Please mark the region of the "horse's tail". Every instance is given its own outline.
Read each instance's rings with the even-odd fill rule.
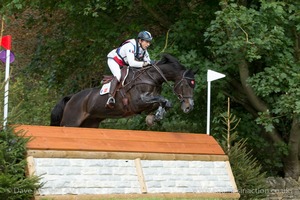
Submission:
[[[60,126],[60,124],[62,119],[65,106],[69,100],[70,100],[73,95],[70,95],[66,96],[58,102],[52,110],[51,113],[51,119],[50,126]]]

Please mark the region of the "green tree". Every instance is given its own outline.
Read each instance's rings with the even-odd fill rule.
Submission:
[[[194,0],[186,1],[172,0],[167,2],[162,0],[142,1],[103,0],[81,1],[70,0],[58,1],[36,1],[18,0],[12,1],[4,0],[0,7],[0,14],[7,16],[14,16],[25,20],[23,25],[29,33],[34,33],[35,46],[29,57],[29,61],[17,67],[14,73],[20,76],[13,83],[23,90],[21,95],[16,94],[14,105],[21,100],[23,105],[18,108],[25,110],[26,114],[20,122],[47,124],[45,115],[50,113],[50,104],[63,96],[80,90],[87,87],[97,87],[103,74],[107,74],[106,55],[112,48],[116,47],[125,39],[136,36],[137,32],[143,29],[151,31],[155,39],[150,50],[153,59],[157,59],[162,51],[174,54],[188,68],[199,69],[199,74],[196,79],[195,110],[188,115],[183,115],[179,111],[176,97],[166,87],[163,92],[166,97],[174,102],[174,107],[169,113],[166,119],[150,129],[157,130],[194,132],[204,132],[206,112],[206,70],[211,69],[227,74],[226,78],[213,84],[212,117],[224,112],[226,97],[231,96],[233,113],[242,118],[239,127],[240,137],[248,138],[247,144],[269,172],[275,174],[284,168],[286,176],[298,177],[299,169],[298,163],[299,145],[299,90],[296,86],[299,82],[299,26],[300,22],[298,1],[268,1],[262,0],[246,1],[222,0],[219,6],[219,1],[210,1]],[[120,120],[121,128],[124,121],[128,128],[147,128],[142,124],[143,118],[134,118],[133,123],[124,120]],[[212,125],[216,137],[220,129],[215,116]],[[29,110],[32,104],[43,108]],[[114,122],[103,125],[107,127],[115,127]],[[33,115],[37,114],[35,120],[31,120]],[[44,105],[41,101],[51,102]],[[267,156],[264,152],[271,152]],[[8,23],[11,18],[6,18]],[[24,53],[23,58],[28,55]],[[30,81],[26,80],[30,76]]]
[[[27,200],[32,199],[35,193],[43,184],[39,183],[40,179],[39,177],[33,176],[30,177],[26,176],[26,169],[27,163],[25,158],[26,146],[28,139],[22,137],[22,133],[20,132],[16,133],[12,127],[9,127],[4,130],[0,130],[0,198],[10,200]]]
[[[137,32],[143,29],[150,30],[154,37],[154,41],[150,48],[152,59],[159,59],[159,55],[162,51],[171,53],[178,57],[189,68],[200,68],[199,75],[197,79],[198,85],[196,93],[200,91],[205,87],[204,74],[206,66],[202,68],[205,64],[198,58],[204,50],[203,33],[213,14],[214,10],[218,7],[217,1],[213,1],[208,4],[198,1],[193,2],[171,1],[167,3],[163,1],[108,1],[87,1],[75,2],[70,0],[61,2],[53,1],[42,2],[38,1],[25,1],[19,0],[20,6],[23,10],[27,6],[34,11],[24,16],[19,13],[19,17],[25,17],[27,26],[37,30],[35,51],[29,64],[21,67],[19,74],[25,77],[32,77],[31,83],[24,80],[24,94],[29,94],[27,89],[34,88],[39,84],[48,88],[42,91],[57,90],[56,100],[65,95],[90,87],[97,87],[103,74],[109,73],[106,64],[106,55],[112,48],[116,47],[125,39],[136,36]],[[198,120],[197,112],[193,112],[191,116],[184,116],[177,112],[173,109],[177,121],[187,121],[191,120],[195,131],[205,130],[197,128]],[[176,96],[170,90],[165,92],[166,96],[173,101],[177,102]],[[197,103],[195,110],[200,109],[204,116],[203,106]],[[174,119],[169,121],[169,125],[164,126],[168,130],[174,123]],[[201,96],[199,102],[204,101],[206,97]],[[14,8],[18,6],[12,4],[9,5]],[[200,46],[200,52],[196,49]],[[198,26],[193,26],[196,22]]]
[[[266,173],[262,171],[262,167],[256,158],[252,154],[251,150],[247,149],[246,142],[247,144],[247,139],[237,139],[239,134],[236,130],[241,120],[234,115],[230,114],[230,103],[228,97],[228,104],[227,113],[221,114],[221,122],[223,127],[220,131],[220,137],[219,142],[225,153],[228,155],[237,186],[239,192],[241,196],[240,200],[241,199],[261,199],[266,197],[267,193],[259,193],[260,190],[264,191],[268,188],[267,184],[265,180]],[[258,192],[252,192],[256,190]]]
[[[205,34],[209,49],[211,50],[214,60],[222,66],[221,70],[229,76],[227,87],[227,91],[233,92],[224,92],[251,113],[256,122],[264,128],[261,132],[257,132],[257,137],[266,137],[269,143],[276,147],[281,146],[281,158],[284,164],[284,170],[285,176],[298,179],[299,175],[299,165],[298,158],[299,150],[300,118],[299,99],[300,91],[297,85],[300,81],[299,70],[299,46],[300,42],[299,37],[299,26],[300,20],[299,15],[300,3],[292,1],[266,1],[262,0],[254,4],[238,3],[222,1],[222,9],[216,13],[216,19],[212,21],[210,26]]]

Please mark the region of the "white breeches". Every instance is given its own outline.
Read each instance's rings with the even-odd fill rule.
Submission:
[[[121,70],[119,64],[115,62],[115,60],[111,58],[108,58],[107,62],[110,69],[110,70],[115,77],[116,77],[119,82],[120,82],[121,76]]]

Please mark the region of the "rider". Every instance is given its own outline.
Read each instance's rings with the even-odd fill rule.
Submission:
[[[121,46],[117,48],[112,50],[107,56],[108,58],[107,62],[109,67],[111,71],[114,76],[113,80],[111,81],[110,92],[108,100],[106,104],[112,106],[116,103],[114,98],[116,87],[121,78],[121,67],[126,66],[140,68],[153,64],[151,61],[147,48],[149,47],[152,40],[153,39],[150,32],[146,31],[142,31],[138,34],[137,39],[131,39],[127,40],[121,44]]]

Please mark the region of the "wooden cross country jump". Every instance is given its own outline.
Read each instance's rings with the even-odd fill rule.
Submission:
[[[206,134],[200,134],[127,130],[83,128],[39,126],[22,125],[15,128],[16,132],[32,138],[27,145],[28,174],[41,176],[44,186],[36,194],[35,199],[49,198],[54,199],[95,199],[105,197],[113,198],[166,197],[199,198],[197,197],[240,198],[231,169],[228,157],[214,138]]]

